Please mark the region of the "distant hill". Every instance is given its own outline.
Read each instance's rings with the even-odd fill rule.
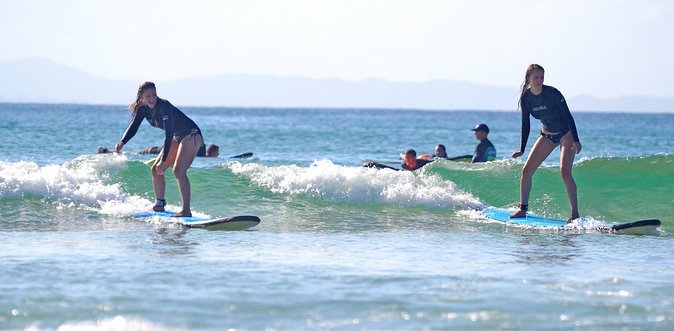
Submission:
[[[130,103],[129,99],[133,101],[135,86],[138,82],[102,79],[72,68],[42,59],[31,58],[19,60],[0,62],[0,102],[61,103],[106,104],[121,104]]]
[[[426,82],[394,82],[376,79],[360,81],[350,81],[338,79],[315,79],[291,76],[242,75],[238,74],[188,78],[174,81],[158,82],[159,94],[177,105],[241,107],[315,107],[338,108],[388,108],[453,110],[457,109],[504,110],[515,110],[518,93],[517,87],[487,86],[464,81],[437,80]],[[113,80],[96,77],[76,69],[38,58],[9,61],[0,61],[0,102],[43,103],[117,104],[126,105],[134,99],[136,86],[141,82],[126,80]],[[674,112],[674,98],[628,97],[601,99],[585,95],[581,96],[566,96],[573,111]]]

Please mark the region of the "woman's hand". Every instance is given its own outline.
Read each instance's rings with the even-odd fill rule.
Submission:
[[[524,153],[525,152],[518,151],[516,153],[515,151],[512,155],[512,158],[517,158],[523,155]]]
[[[155,163],[153,167],[155,168],[155,173],[160,176],[163,176],[164,174],[163,165],[164,161],[161,160],[161,156],[158,157],[158,162]]]
[[[117,143],[115,147],[115,150],[118,154],[123,147],[124,145],[124,143],[120,141],[120,142]]]

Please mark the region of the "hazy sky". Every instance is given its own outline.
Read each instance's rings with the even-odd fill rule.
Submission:
[[[597,97],[636,96],[674,97],[674,0],[549,0],[529,1],[507,0],[326,0],[158,1],[126,0],[104,1],[0,0],[0,61],[34,57],[40,57],[83,70],[99,77],[157,81],[199,76],[237,73],[287,75],[355,80],[374,78],[396,81],[463,80],[489,85],[519,87],[528,63],[538,63],[546,68],[546,83],[557,87],[567,95],[589,94]]]

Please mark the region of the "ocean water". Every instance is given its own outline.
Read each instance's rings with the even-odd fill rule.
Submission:
[[[509,226],[488,221],[475,210],[487,206],[514,207],[518,199],[518,182],[523,160],[507,157],[519,147],[519,116],[518,112],[345,109],[248,109],[179,107],[200,125],[207,143],[220,144],[221,158],[197,158],[189,172],[195,214],[215,216],[255,214],[263,221],[250,231],[231,232],[184,229],[173,223],[133,219],[132,213],[149,209],[154,199],[146,154],[95,154],[98,146],[112,147],[122,135],[130,115],[122,106],[0,104],[0,323],[1,330],[570,330],[674,330],[674,138],[670,135],[674,122],[673,114],[574,113],[583,148],[574,165],[582,217],[578,227],[562,230]],[[394,160],[403,149],[414,148],[420,153],[431,153],[435,144],[444,143],[450,155],[471,154],[477,142],[470,128],[481,122],[488,123],[498,154],[497,161],[484,164],[437,161],[415,173],[362,168],[363,159]],[[530,206],[534,212],[562,218],[568,216],[568,204],[558,169],[559,153],[555,151],[535,176]],[[596,226],[649,218],[660,218],[664,225],[650,236],[602,233],[592,229]],[[144,124],[124,152],[136,152],[162,142],[163,132]],[[179,197],[174,179],[167,175],[167,201],[172,208],[179,208]],[[237,161],[227,156],[253,151],[254,157]],[[538,123],[534,122],[527,152],[535,140]]]

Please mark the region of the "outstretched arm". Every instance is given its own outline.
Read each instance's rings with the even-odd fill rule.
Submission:
[[[579,142],[579,139],[576,127],[575,122],[572,115],[571,114],[567,104],[563,96],[561,98],[560,109],[564,118],[566,119],[567,123],[568,123],[569,129],[572,133],[575,142]]]
[[[139,114],[139,110],[133,110],[131,120],[130,118],[129,124],[121,140],[117,143],[115,147],[115,151],[118,152],[122,149],[124,145],[134,137],[144,117]]]
[[[581,152],[582,146],[580,142],[576,127],[575,122],[571,114],[567,104],[563,96],[562,95],[561,100],[560,109],[568,124],[569,129],[573,136],[574,142],[574,148],[577,154]]]
[[[522,156],[524,153],[530,132],[530,123],[529,112],[522,105],[521,134],[521,141],[520,150],[512,154],[512,157],[515,158]]]

